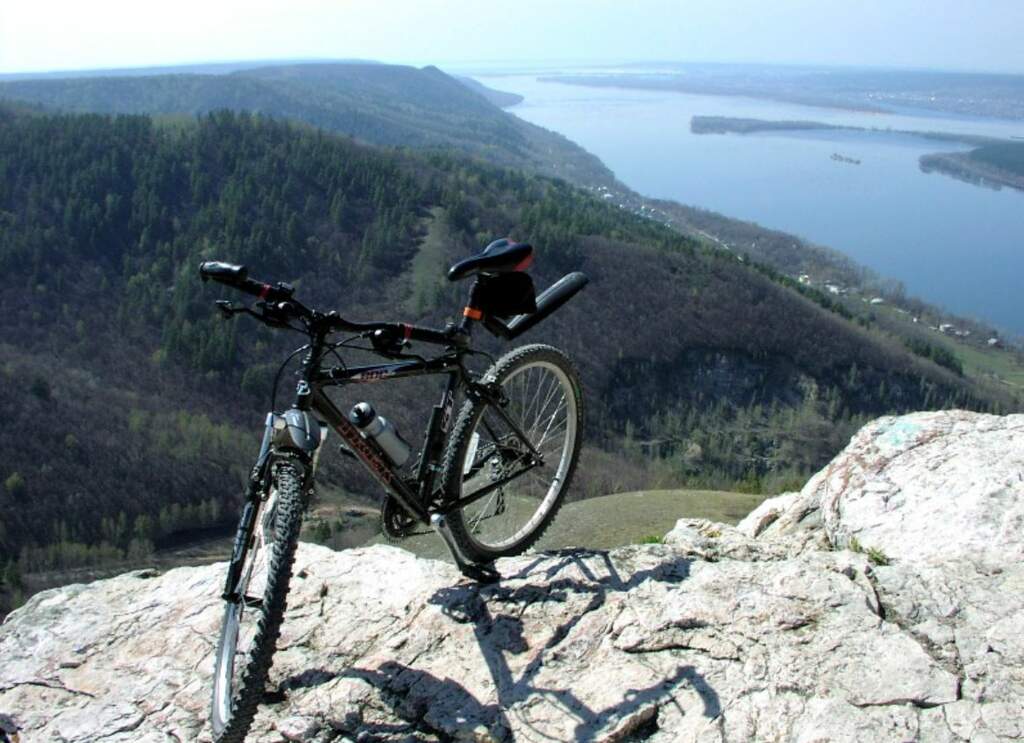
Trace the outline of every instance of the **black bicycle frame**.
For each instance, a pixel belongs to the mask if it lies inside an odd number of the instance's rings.
[[[249,503],[256,499],[268,474],[266,470],[272,450],[286,451],[301,458],[312,472],[315,467],[322,438],[318,418],[335,431],[348,449],[413,518],[429,526],[432,514],[446,514],[482,498],[543,463],[541,456],[517,423],[504,411],[496,385],[481,384],[472,379],[462,363],[469,349],[449,347],[442,355],[432,359],[404,358],[388,363],[351,367],[342,366],[323,368],[321,364],[327,348],[326,337],[329,331],[313,332],[292,408],[281,415],[269,414],[261,451],[250,481]],[[434,406],[428,424],[414,481],[417,491],[396,469],[375,440],[364,436],[326,394],[327,388],[352,384],[373,383],[417,376],[442,374],[449,376],[440,403]],[[523,468],[499,479],[467,496],[433,510],[436,480],[445,442],[453,420],[455,399],[463,388],[469,397],[486,400],[532,455]],[[468,336],[473,321],[466,317],[459,328]]]
[[[314,336],[296,388],[295,403],[285,414],[268,413],[259,454],[250,476],[246,500],[234,542],[223,597],[229,601],[240,600],[234,589],[241,574],[242,558],[254,529],[258,503],[272,474],[270,469],[275,451],[302,462],[309,476],[314,472],[323,441],[317,417],[336,432],[352,453],[403,507],[412,516],[429,526],[431,516],[426,504],[430,503],[441,447],[451,423],[455,394],[466,382],[467,375],[462,363],[463,352],[448,352],[434,360],[416,359],[368,366],[320,368],[326,344],[323,333]],[[388,458],[374,440],[363,435],[326,395],[325,388],[358,383],[367,383],[430,374],[449,374],[441,404],[434,407],[428,427],[416,478],[421,492],[416,493],[394,468]]]
[[[473,381],[463,366],[463,358],[469,351],[450,349],[435,359],[418,358],[368,366],[320,368],[325,348],[325,334],[315,334],[298,383],[294,405],[282,415],[269,412],[260,452],[251,474],[246,503],[235,539],[223,596],[228,601],[240,600],[235,590],[242,566],[242,557],[254,528],[258,501],[271,474],[269,470],[275,451],[300,460],[312,474],[323,441],[317,417],[334,430],[352,453],[413,518],[437,529],[432,519],[480,499],[542,463],[538,453],[521,429],[503,410],[500,399],[491,387]],[[327,396],[325,390],[330,387],[446,373],[448,378],[440,403],[432,410],[415,479],[419,489],[417,493],[399,474],[376,442],[359,431]],[[533,454],[533,461],[517,472],[499,479],[468,496],[432,511],[434,486],[445,441],[453,419],[455,397],[462,387],[471,395],[488,400],[503,420]],[[460,568],[465,569],[467,562],[442,526],[442,534]]]
[[[307,308],[293,298],[294,287],[284,283],[273,285],[250,279],[244,266],[212,261],[200,264],[200,274],[204,281],[211,279],[259,298],[256,311],[221,299],[217,305],[226,318],[245,313],[273,327],[296,328],[291,321],[301,320],[311,341],[293,406],[282,415],[269,413],[260,454],[250,476],[245,509],[235,547],[236,556],[244,548],[257,502],[268,480],[272,452],[279,451],[302,461],[311,473],[315,468],[322,440],[319,422],[310,419],[310,411],[332,427],[349,449],[411,516],[424,523],[475,501],[544,462],[540,454],[521,429],[504,410],[498,385],[483,385],[470,378],[461,361],[469,351],[469,339],[474,321],[481,321],[493,334],[513,339],[555,311],[588,283],[586,276],[578,272],[568,274],[537,297],[535,312],[516,316],[507,324],[476,309],[483,284],[479,278],[473,282],[461,324],[440,331],[401,323],[353,323],[332,312],[324,314]],[[440,404],[433,407],[415,480],[419,493],[400,475],[375,441],[364,436],[323,392],[328,387],[432,374],[447,374],[449,378]],[[464,386],[471,397],[491,403],[495,412],[531,453],[526,467],[432,513],[434,486],[443,443],[451,424],[455,396]],[[332,350],[325,339],[334,332],[382,333],[386,331],[404,333],[404,339],[446,346],[444,354],[432,360],[400,355],[401,342],[396,347],[375,335],[374,348],[383,355],[402,360],[391,363],[357,367],[320,368],[325,351]]]
[[[431,516],[427,506],[431,503],[442,447],[451,425],[455,398],[460,389],[467,384],[467,374],[462,363],[462,352],[451,352],[431,360],[413,359],[376,365],[318,370],[313,373],[311,409],[334,430],[352,453],[403,507],[409,514],[428,525]],[[420,492],[415,492],[399,474],[374,440],[363,435],[328,397],[325,391],[328,387],[364,383],[372,383],[416,376],[446,374],[448,378],[439,404],[434,406],[428,424],[416,477]]]
[[[542,456],[516,422],[504,411],[505,397],[497,383],[479,383],[463,366],[474,322],[481,321],[491,332],[508,339],[515,338],[561,306],[587,283],[584,274],[569,274],[539,296],[535,313],[517,316],[509,324],[471,312],[480,282],[474,282],[464,317],[459,325],[442,331],[399,323],[355,323],[342,319],[335,313],[322,313],[307,309],[293,298],[294,288],[286,284],[271,285],[247,278],[245,267],[209,261],[199,266],[203,280],[212,279],[261,299],[255,310],[223,300],[216,304],[226,318],[245,313],[273,327],[293,327],[292,320],[300,319],[311,339],[292,407],[282,414],[269,412],[259,455],[250,475],[245,504],[234,542],[223,597],[230,602],[246,599],[236,593],[244,556],[255,530],[259,501],[269,492],[273,463],[283,456],[304,466],[308,488],[324,442],[320,420],[334,430],[350,451],[412,518],[433,528],[445,541],[458,567],[476,580],[493,580],[496,574],[463,555],[447,523],[446,515],[490,494],[534,468],[544,464]],[[375,440],[364,436],[325,394],[329,387],[438,374],[449,376],[441,399],[431,412],[415,477],[404,479]],[[529,452],[522,469],[499,478],[471,494],[449,502],[436,498],[435,483],[454,415],[455,398],[463,389],[469,399],[487,402]],[[330,334],[348,331],[375,338],[374,351],[395,360],[389,363],[354,367],[322,367],[325,354],[335,349],[326,342]],[[376,336],[377,332],[403,333],[406,340],[446,346],[441,356],[431,359],[401,355],[401,343],[395,345]]]

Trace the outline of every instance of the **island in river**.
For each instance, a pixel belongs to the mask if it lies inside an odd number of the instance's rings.
[[[693,116],[690,123],[691,132],[695,134],[724,134],[728,133],[749,134],[768,132],[797,131],[848,131],[911,136],[940,141],[964,143],[977,146],[1009,143],[1009,140],[989,136],[960,133],[896,129],[876,127],[866,127],[800,120],[772,120],[719,116]]]

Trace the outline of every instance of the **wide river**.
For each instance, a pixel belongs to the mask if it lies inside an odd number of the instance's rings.
[[[1024,122],[946,117],[927,113],[877,114],[811,107],[747,98],[608,88],[593,88],[537,81],[536,75],[474,75],[489,87],[521,94],[526,100],[508,110],[519,117],[563,134],[600,157],[619,179],[641,194],[674,200],[789,232],[840,251],[885,276],[902,280],[908,292],[956,312],[988,321],[1022,335],[1024,328],[1024,192],[974,186],[937,173],[924,174],[917,165],[921,154],[969,148],[907,136],[849,132],[783,133],[744,135],[693,135],[689,123],[696,114],[779,120],[808,120],[865,127],[974,133],[1005,137],[1024,136]],[[832,160],[833,153],[862,161],[857,165]]]

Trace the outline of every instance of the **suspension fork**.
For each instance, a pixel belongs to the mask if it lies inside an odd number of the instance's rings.
[[[256,462],[251,470],[245,494],[245,503],[233,543],[232,552],[222,597],[230,602],[239,600],[236,589],[243,567],[244,558],[254,531],[259,503],[269,491],[275,451],[279,451],[302,469],[304,486],[309,483],[318,461],[320,449],[327,432],[308,412],[293,407],[282,416],[269,411],[265,420],[264,432]]]
[[[238,600],[236,587],[241,576],[242,566],[245,552],[253,531],[258,503],[268,483],[269,473],[268,466],[274,431],[275,413],[269,412],[265,420],[264,432],[258,456],[250,474],[245,493],[245,502],[234,539],[228,570],[222,595],[222,599],[233,602]]]

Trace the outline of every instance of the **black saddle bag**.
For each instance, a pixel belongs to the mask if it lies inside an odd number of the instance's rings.
[[[473,299],[473,306],[485,315],[496,317],[508,317],[536,312],[536,292],[532,279],[528,274],[518,271],[480,277]]]

